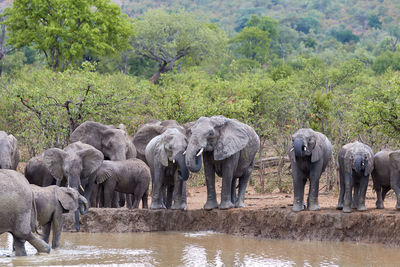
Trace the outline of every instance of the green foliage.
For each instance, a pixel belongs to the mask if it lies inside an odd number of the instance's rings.
[[[81,58],[85,51],[89,51],[94,54],[101,55],[107,53],[111,53],[128,46],[128,38],[132,33],[130,24],[126,16],[120,15],[120,8],[115,4],[110,3],[110,0],[50,0],[52,1],[38,0],[33,1],[27,0],[15,0],[10,8],[5,9],[4,15],[6,18],[5,23],[10,34],[8,43],[17,48],[22,48],[26,46],[32,46],[33,48],[43,52],[50,67],[55,70],[63,70],[69,66],[74,60]]]
[[[379,16],[375,14],[370,14],[368,17],[368,25],[370,28],[381,29],[382,25],[381,21],[379,20]]]
[[[388,68],[390,68],[394,70],[400,70],[400,52],[396,52],[386,51],[377,57],[374,62],[372,66],[372,68],[377,74],[381,74],[385,72]]]
[[[342,26],[338,28],[332,30],[331,35],[337,40],[343,43],[355,42],[359,42],[359,37],[352,32],[353,31],[349,29],[345,29],[344,26]]]
[[[302,19],[301,17],[296,25],[294,25],[296,30],[304,33],[307,34],[312,30],[315,32],[317,32],[320,24],[318,20],[316,18],[312,17],[303,17]]]

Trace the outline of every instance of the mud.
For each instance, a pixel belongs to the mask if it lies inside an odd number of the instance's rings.
[[[262,209],[254,208],[249,208],[226,210],[218,210],[206,211],[201,209],[185,211],[159,210],[129,210],[124,208],[116,209],[91,209],[87,215],[81,217],[81,232],[139,232],[162,231],[206,231],[210,230],[223,233],[245,236],[252,236],[261,238],[330,241],[341,241],[377,243],[400,246],[400,213],[393,210],[371,210],[364,212],[356,212],[348,214],[332,209],[323,209],[317,212],[305,211],[296,213],[291,211],[290,207],[267,207]],[[65,214],[64,231],[74,231],[73,214]]]

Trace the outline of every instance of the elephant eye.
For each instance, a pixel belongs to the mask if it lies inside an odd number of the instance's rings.
[[[210,137],[214,136],[214,131],[212,130],[211,129],[208,133],[209,138]]]

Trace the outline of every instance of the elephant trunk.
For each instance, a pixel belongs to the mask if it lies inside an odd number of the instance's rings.
[[[89,205],[87,199],[81,195],[79,197],[78,203],[79,201],[79,211],[81,215],[83,215],[87,213],[89,208]]]
[[[11,156],[6,153],[0,153],[0,169],[12,169],[12,161],[10,157]]]
[[[193,172],[199,172],[202,166],[201,155],[198,155],[199,151],[201,151],[201,149],[195,149],[195,147],[189,145],[187,148],[186,158],[186,164],[189,170]]]
[[[180,178],[185,181],[188,179],[189,175],[189,171],[186,165],[185,160],[185,155],[181,152],[175,156],[175,160],[176,160],[179,167],[178,172]]]
[[[295,138],[293,144],[293,146],[296,158],[297,157],[303,157],[305,153],[304,154],[305,150],[306,146],[305,147],[303,139],[299,138]]]
[[[363,158],[359,156],[354,159],[354,164],[353,169],[358,173],[364,172],[366,168],[366,163]]]

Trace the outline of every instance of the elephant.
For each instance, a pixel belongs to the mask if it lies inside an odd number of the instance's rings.
[[[189,176],[189,172],[186,166],[184,153],[187,146],[187,139],[185,135],[176,128],[167,128],[163,133],[153,138],[146,147],[145,154],[146,160],[151,170],[152,184],[152,196],[151,209],[163,209],[167,208],[184,210],[186,207],[186,181]],[[164,195],[166,189],[166,200]]]
[[[289,152],[289,156],[291,163],[292,174],[294,190],[294,198],[292,210],[295,211],[299,211],[304,210],[304,189],[307,179],[310,180],[308,197],[307,202],[307,208],[310,210],[319,210],[320,208],[318,201],[319,185],[319,181],[322,173],[325,169],[332,155],[333,148],[328,138],[323,134],[308,128],[303,128],[296,131],[292,136],[291,148]]]
[[[397,200],[396,207],[395,205],[396,210],[400,210],[400,150],[395,151],[389,150],[383,150],[375,154],[374,159],[374,169],[372,172],[373,187],[376,192],[377,196],[376,207],[378,209],[384,209],[384,200],[387,193],[392,188],[395,192]]]
[[[369,177],[374,168],[374,155],[372,149],[367,145],[357,141],[344,145],[340,150],[338,156],[340,179],[340,192],[337,209],[342,210],[347,213],[352,212],[352,208],[355,208],[359,211],[363,211],[367,210],[365,204],[365,198],[368,185]]]
[[[104,158],[108,160],[118,161],[132,158],[136,158],[136,151],[135,147],[132,142],[125,130],[124,131],[125,127],[121,127],[123,129],[116,128],[111,125],[106,125],[96,122],[90,121],[86,121],[76,128],[73,132],[70,137],[70,142],[75,142],[80,141],[87,144],[91,145],[102,152],[104,154]]]
[[[151,176],[149,167],[141,160],[137,159],[129,159],[122,161],[116,161],[104,160],[100,167],[93,175],[96,184],[102,184],[104,192],[104,207],[109,208],[111,207],[111,203],[113,192],[115,191],[128,194],[133,194],[133,200],[132,207],[128,206],[128,208],[138,209],[140,200],[142,200],[142,208],[148,208],[147,197],[148,199],[148,190]]]
[[[254,166],[254,160],[257,152],[260,146],[260,140],[253,128],[234,119],[230,119],[223,116],[214,116],[210,117],[200,117],[190,128],[190,136],[186,152],[186,164],[191,172],[199,172],[202,166],[201,157],[202,154],[207,188],[207,200],[204,206],[204,210],[211,210],[216,208],[225,209],[236,207],[245,207],[244,201],[244,197],[248,181]],[[219,206],[216,199],[215,180],[215,172],[222,178],[221,202]],[[236,199],[236,179],[239,179],[238,197]]]
[[[25,171],[28,181],[40,186],[46,184],[50,176],[54,178],[57,185],[65,185],[77,189],[81,188],[82,184],[85,185],[84,192],[84,198],[89,199],[94,182],[94,178],[91,176],[100,166],[103,161],[104,157],[101,152],[90,145],[80,142],[76,142],[69,145],[62,150],[58,148],[53,148],[45,150],[42,155],[34,159],[34,163],[28,163]],[[79,215],[76,211],[76,229],[79,230]]]
[[[24,176],[14,170],[10,170],[0,169],[0,176],[0,234],[7,232],[11,233],[14,239],[15,256],[27,256],[24,244],[27,241],[34,246],[39,253],[49,253],[51,249],[47,243],[33,234],[37,229],[36,221],[37,219],[37,212],[34,198],[34,194],[28,182]]]
[[[105,125],[97,122],[87,121],[77,127],[70,136],[70,142],[80,141],[91,145],[102,152],[106,160],[119,161],[134,158],[136,158],[137,154],[136,149],[129,135],[127,134],[125,125],[119,124],[117,128],[111,125]],[[113,207],[123,206],[125,201],[124,196],[121,196],[122,200],[118,203],[120,197],[118,193],[114,193],[113,198]]]
[[[40,154],[30,159],[27,163],[25,167],[25,171],[24,173],[26,178],[28,179],[29,183],[44,187],[50,186],[51,185],[55,185],[57,180],[50,172],[44,163],[43,158],[43,153]]]
[[[0,169],[11,169],[16,170],[19,162],[19,157],[18,144],[17,140],[13,135],[9,135],[5,132],[4,131],[0,131]]]
[[[31,188],[34,194],[34,198],[37,210],[37,218],[39,225],[43,226],[43,240],[47,243],[49,243],[50,230],[53,229],[52,249],[59,247],[59,241],[63,225],[63,213],[68,213],[68,211],[74,211],[78,209],[82,215],[87,213],[89,206],[88,201],[75,189],[71,187],[60,187],[56,185],[52,185],[47,187],[42,187],[32,184],[31,183]]]

